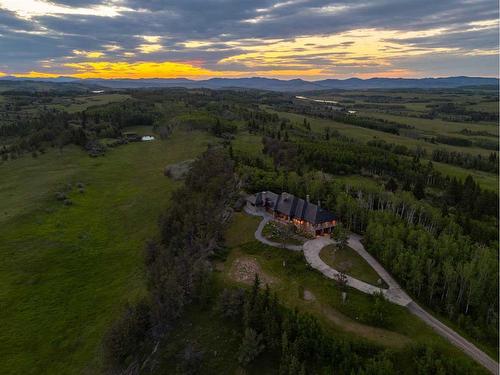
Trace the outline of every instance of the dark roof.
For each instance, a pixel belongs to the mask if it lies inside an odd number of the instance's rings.
[[[336,216],[328,210],[324,209],[317,205],[306,201],[291,194],[285,192],[279,195],[269,191],[259,193],[255,194],[255,205],[265,205],[277,212],[290,217],[300,219],[315,224],[336,220]]]
[[[265,191],[263,192],[258,193],[254,196],[256,196],[255,204],[258,205],[265,205],[270,207],[274,209],[279,199],[279,196],[275,193],[269,191]]]

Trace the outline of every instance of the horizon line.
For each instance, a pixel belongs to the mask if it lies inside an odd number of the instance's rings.
[[[268,77],[255,75],[232,77],[227,77],[213,76],[202,78],[176,77],[147,77],[129,78],[125,77],[105,78],[101,77],[91,78],[84,78],[61,75],[54,77],[34,76],[36,77],[26,77],[7,74],[3,76],[0,76],[0,80],[46,80],[69,79],[77,81],[94,80],[104,80],[108,81],[117,80],[127,80],[131,81],[146,80],[179,80],[204,81],[214,79],[264,79],[284,81],[288,81],[301,80],[307,82],[315,82],[327,80],[335,80],[344,81],[352,79],[356,79],[365,81],[372,79],[406,80],[442,79],[451,78],[476,78],[495,79],[500,80],[500,76],[463,75],[441,76],[409,77],[389,77],[377,76],[361,78],[354,75],[349,77],[343,78],[330,77],[312,80],[305,79],[301,77],[289,78]]]

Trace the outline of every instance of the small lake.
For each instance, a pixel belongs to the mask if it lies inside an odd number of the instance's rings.
[[[296,99],[302,100],[306,100],[329,105],[329,108],[336,111],[340,111],[344,109],[337,104],[339,104],[337,101],[331,100],[316,99],[310,98],[303,96],[295,96]]]

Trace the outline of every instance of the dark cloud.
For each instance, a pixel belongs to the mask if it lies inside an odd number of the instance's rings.
[[[330,35],[356,29],[367,29],[371,28],[406,31],[415,31],[446,27],[450,32],[436,36],[391,40],[391,42],[409,44],[417,48],[456,48],[466,52],[476,49],[498,49],[498,30],[494,28],[471,30],[469,23],[495,19],[499,17],[498,2],[491,0],[338,0],[293,0],[287,1],[265,0],[124,0],[114,6],[125,8],[115,17],[107,17],[100,15],[71,15],[65,14],[34,16],[29,19],[22,19],[9,11],[0,9],[0,47],[1,63],[12,71],[21,66],[36,69],[40,60],[51,59],[62,60],[72,56],[72,50],[95,51],[106,51],[106,45],[115,45],[121,48],[110,53],[106,58],[123,59],[125,52],[138,54],[127,58],[136,60],[140,54],[137,48],[141,43],[148,43],[140,36],[149,35],[161,35],[162,50],[142,57],[144,59],[181,61],[185,59],[203,61],[210,67],[216,68],[219,60],[242,52],[238,46],[229,46],[230,42],[238,41],[240,45],[256,43],[250,39],[281,39],[292,40],[296,37],[310,35]],[[85,8],[110,5],[110,2],[97,0],[53,0],[54,4]],[[314,58],[318,59],[317,66],[326,66],[330,60],[313,53],[305,57],[300,57],[301,61],[313,62]],[[212,41],[211,45],[194,48],[186,48],[183,43],[192,40]],[[302,47],[295,47],[296,53],[308,49],[326,49],[334,46],[315,46],[310,43]],[[340,46],[349,47],[355,42],[345,41]],[[463,64],[471,62],[472,58],[463,60]]]

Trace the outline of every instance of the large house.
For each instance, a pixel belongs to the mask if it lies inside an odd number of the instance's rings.
[[[261,208],[272,214],[278,220],[285,221],[293,224],[300,230],[315,235],[321,235],[327,233],[331,233],[337,222],[336,216],[332,213],[316,204],[310,203],[308,198],[305,200],[285,192],[280,195],[269,191],[263,191],[247,197],[247,204],[255,208]]]

